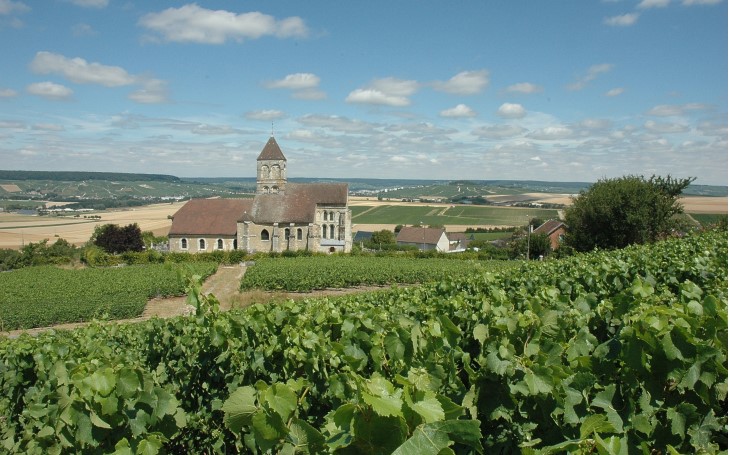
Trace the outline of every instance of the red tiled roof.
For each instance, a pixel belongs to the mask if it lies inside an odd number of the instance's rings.
[[[538,227],[538,228],[534,229],[533,233],[544,233],[549,235],[561,227],[565,227],[564,223],[558,220],[549,220]]]
[[[251,211],[253,200],[249,199],[194,199],[189,201],[175,213],[169,235],[236,235],[238,219],[244,217],[246,213]]]
[[[411,243],[423,243],[431,245],[436,245],[444,232],[444,230],[440,228],[407,227],[402,227],[396,238],[396,242]]]
[[[272,136],[265,145],[257,159],[257,161],[266,160],[282,160],[287,161],[274,137]]]
[[[320,183],[300,184],[288,183],[284,192],[276,194],[260,194],[255,197],[251,213],[252,219],[256,224],[287,223],[309,223],[315,221],[315,212],[317,205],[330,206],[346,206],[348,198],[348,185],[339,183]]]

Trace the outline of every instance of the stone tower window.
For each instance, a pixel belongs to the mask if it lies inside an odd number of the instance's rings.
[[[188,249],[188,241],[186,238],[182,238],[180,242],[181,249],[185,250]]]
[[[263,241],[267,241],[270,240],[269,232],[265,229],[261,231],[260,239]]]

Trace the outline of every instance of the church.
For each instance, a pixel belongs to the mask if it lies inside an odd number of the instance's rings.
[[[300,184],[287,182],[287,160],[272,135],[257,158],[257,172],[256,193],[253,199],[192,199],[175,213],[169,235],[170,251],[191,253],[233,250],[241,249],[250,252],[276,252],[306,250],[317,252],[350,252],[352,245],[351,211],[348,206],[348,185],[343,183],[316,183]]]

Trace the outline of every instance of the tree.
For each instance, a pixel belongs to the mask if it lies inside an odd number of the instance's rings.
[[[396,244],[396,239],[395,235],[392,231],[388,230],[381,230],[373,232],[372,236],[368,243],[369,247],[374,248],[379,248],[383,246],[394,245]]]
[[[141,230],[138,225],[135,223],[123,227],[113,224],[107,224],[97,227],[94,232],[91,239],[91,243],[101,248],[108,253],[114,254],[129,251],[142,251],[144,247]]]
[[[578,251],[587,251],[597,248],[605,249],[622,248],[632,244],[640,244],[655,241],[669,234],[672,229],[672,216],[684,212],[678,200],[681,193],[695,178],[678,179],[653,176],[647,180],[642,176],[624,176],[624,177],[600,180],[573,199],[573,205],[565,210],[565,221],[569,229],[566,238],[566,243]]]
[[[529,258],[532,260],[536,260],[540,258],[540,256],[547,257],[551,252],[551,243],[549,237],[544,233],[534,233],[530,234],[529,242],[527,234],[522,233],[515,236],[510,244],[510,256],[514,259],[526,259],[527,248],[529,243]]]

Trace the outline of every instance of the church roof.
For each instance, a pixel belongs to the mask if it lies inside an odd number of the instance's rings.
[[[250,211],[254,201],[250,199],[192,199],[175,213],[169,235],[237,235],[237,221]]]
[[[330,206],[347,206],[348,186],[343,183],[310,183],[304,184],[288,183],[284,192],[273,194],[260,194],[255,197],[252,208],[250,212],[251,220],[257,224],[288,223],[309,223],[314,222],[317,205]]]
[[[287,161],[274,137],[272,136],[268,141],[259,155],[256,161],[267,160],[282,160]]]

